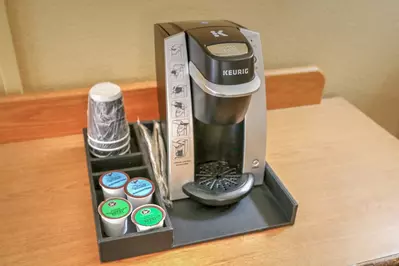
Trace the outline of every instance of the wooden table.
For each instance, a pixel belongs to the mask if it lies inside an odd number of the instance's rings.
[[[341,98],[325,99],[321,105],[276,110],[268,112],[268,135],[267,160],[299,203],[298,215],[294,226],[220,240],[107,264],[112,265],[336,265],[347,265],[399,252],[399,142],[358,110]],[[82,265],[86,266],[99,264],[82,135],[71,136],[0,145],[0,167],[2,171],[0,179],[1,196],[0,205],[0,265]]]

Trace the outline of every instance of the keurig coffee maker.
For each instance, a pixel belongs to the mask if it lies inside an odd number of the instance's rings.
[[[259,33],[247,29],[233,22],[220,20],[221,21],[191,21],[155,24],[155,46],[159,109],[163,135],[167,151],[168,183],[171,199],[176,200],[188,197],[207,205],[218,206],[231,204],[238,201],[247,195],[253,187],[263,183],[265,164],[266,134],[266,102],[264,72],[261,43]]]

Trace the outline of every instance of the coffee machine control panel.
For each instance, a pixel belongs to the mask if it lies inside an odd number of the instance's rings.
[[[237,27],[208,27],[204,28],[192,29],[187,31],[187,36],[189,59],[209,82],[222,85],[233,85],[247,83],[254,79],[254,66],[255,60],[252,48],[246,37],[241,32]]]
[[[227,57],[238,56],[247,54],[249,50],[247,44],[243,43],[218,43],[220,44],[215,44],[207,46],[208,51],[212,54],[219,57]]]

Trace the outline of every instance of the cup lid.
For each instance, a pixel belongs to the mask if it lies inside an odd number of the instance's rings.
[[[154,226],[158,224],[164,220],[166,215],[165,211],[159,206],[154,204],[147,204],[141,206],[134,210],[132,214],[131,219],[134,224],[137,224],[143,226]]]
[[[109,198],[101,203],[98,208],[98,211],[101,216],[105,218],[112,219],[119,219],[127,217],[132,211],[132,206],[130,202],[125,199],[121,198]]]
[[[100,186],[101,186],[108,189],[117,189],[121,188],[127,183],[129,179],[129,175],[127,173],[120,171],[110,171],[101,175],[99,181]]]
[[[131,179],[128,183],[126,183],[124,188],[125,194],[131,197],[137,198],[141,198],[146,197],[150,195],[154,192],[155,188],[154,183],[150,180],[146,178],[140,177],[136,177]]]
[[[114,101],[122,97],[122,95],[121,88],[117,85],[113,83],[109,82],[101,82],[103,83],[98,83],[93,86],[90,90],[89,95],[90,98],[96,102],[107,102]]]

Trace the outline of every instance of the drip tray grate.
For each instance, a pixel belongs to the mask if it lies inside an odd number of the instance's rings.
[[[216,161],[212,162],[204,163],[198,166],[197,174],[195,175],[196,179],[196,185],[204,189],[205,189],[221,193],[225,192],[229,192],[241,186],[243,182],[242,174],[237,172],[237,168],[231,167],[229,165],[226,161]]]

